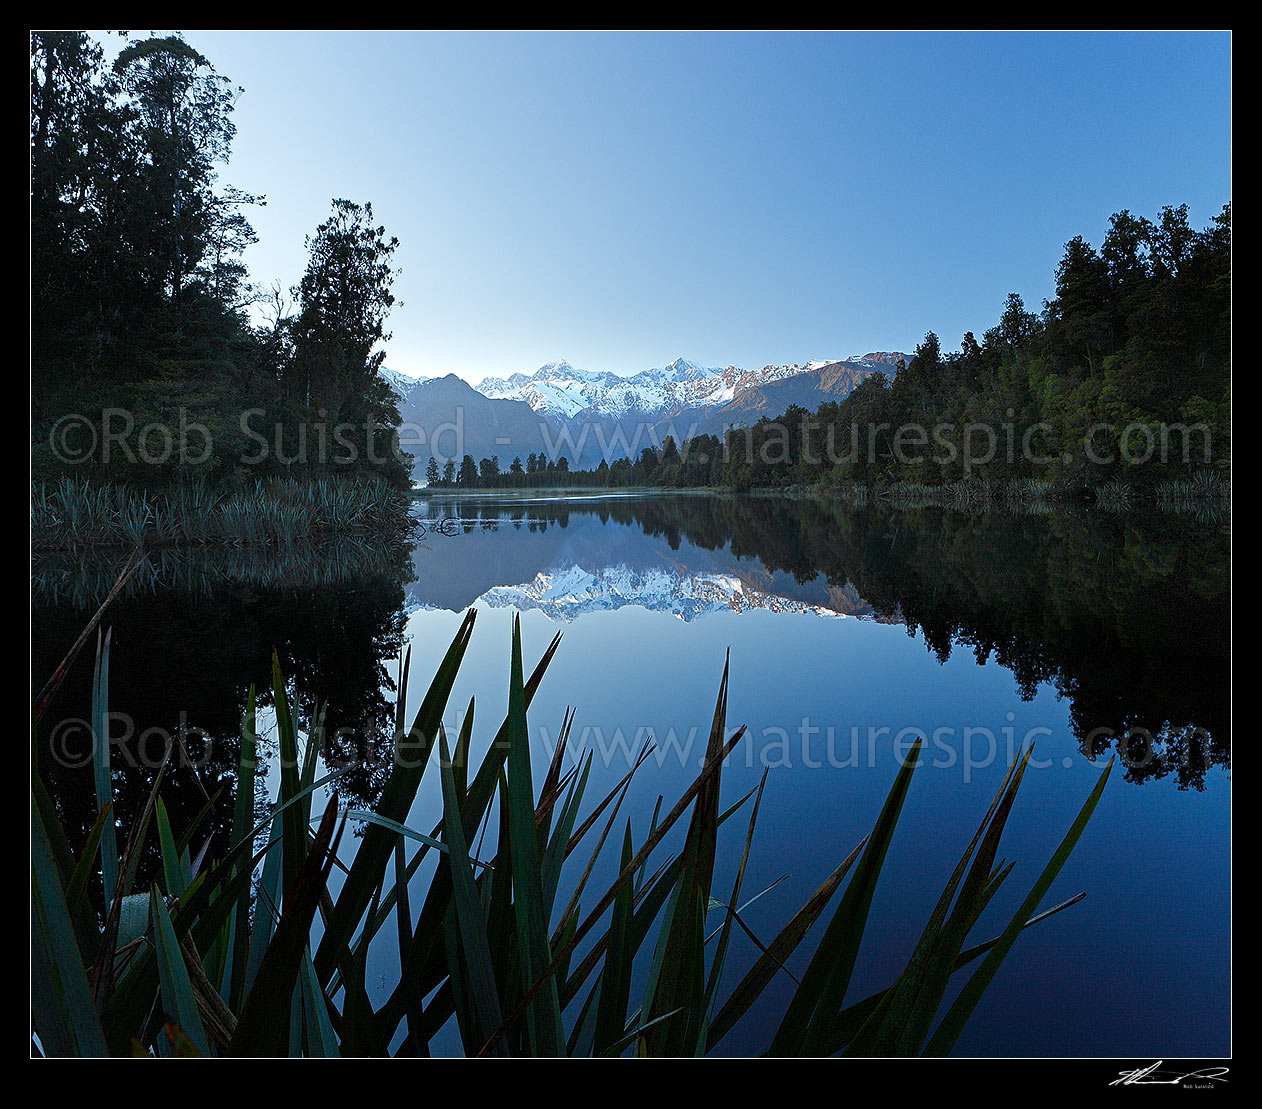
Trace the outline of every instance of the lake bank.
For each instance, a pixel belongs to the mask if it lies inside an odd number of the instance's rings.
[[[480,499],[508,503],[541,499],[572,500],[667,496],[801,500],[833,503],[859,509],[875,503],[898,509],[939,508],[968,513],[995,511],[1031,515],[1050,515],[1059,511],[1099,510],[1115,515],[1156,513],[1194,516],[1203,522],[1219,522],[1230,517],[1231,482],[1211,473],[1201,480],[1169,481],[1147,489],[1116,480],[1091,490],[1020,478],[1005,482],[967,481],[928,485],[899,482],[884,484],[798,484],[741,488],[730,486],[534,486],[521,488],[427,487],[414,488],[410,495],[414,501]]]

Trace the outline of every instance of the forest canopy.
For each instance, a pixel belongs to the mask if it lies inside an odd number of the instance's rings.
[[[82,32],[33,32],[31,38],[32,473],[37,482],[67,475],[157,488],[191,476],[229,488],[278,475],[336,479],[372,477],[410,488],[410,459],[397,450],[398,413],[394,395],[379,377],[397,242],[375,223],[371,205],[336,198],[330,216],[308,237],[309,263],[293,289],[262,288],[251,281],[242,254],[257,239],[247,213],[266,201],[220,181],[234,138],[233,109],[240,90],[177,34],[128,42],[109,65],[101,44]]]

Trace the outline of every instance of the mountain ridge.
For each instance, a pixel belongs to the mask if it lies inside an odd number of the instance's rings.
[[[449,458],[498,456],[504,469],[512,458],[534,453],[555,459],[565,456],[572,466],[585,467],[637,454],[644,446],[657,447],[668,433],[678,440],[702,433],[721,435],[725,429],[780,415],[793,404],[812,410],[824,402],[841,400],[866,379],[876,374],[892,377],[909,356],[900,352],[877,351],[843,360],[820,359],[748,369],[735,366],[711,367],[683,358],[627,376],[577,368],[563,358],[545,363],[533,372],[486,378],[474,386],[452,373],[438,378],[412,378],[384,367],[381,373],[398,397],[405,435],[401,436],[404,449],[413,454],[418,471],[434,456],[441,466]],[[447,431],[451,439],[435,443],[434,436]]]

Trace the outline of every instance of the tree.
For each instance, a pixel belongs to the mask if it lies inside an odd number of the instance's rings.
[[[442,480],[444,485],[450,486],[456,484],[456,468],[454,460],[449,459],[444,463]]]
[[[1011,291],[1006,298],[1004,310],[1000,318],[998,329],[1000,339],[1006,344],[1010,351],[1016,351],[1027,343],[1037,331],[1038,319],[1034,314],[1026,311],[1022,297],[1017,293]]]
[[[1155,273],[1160,276],[1179,277],[1193,250],[1198,236],[1188,222],[1188,208],[1185,204],[1177,207],[1165,206],[1159,211],[1157,223],[1150,227],[1150,253]]]
[[[1109,310],[1110,296],[1108,265],[1080,235],[1069,242],[1056,272],[1056,297],[1049,307],[1052,315],[1060,324],[1069,347],[1086,358],[1089,370],[1094,373],[1097,353],[1111,345],[1112,333]]]
[[[651,447],[644,447],[641,451],[634,464],[635,478],[637,482],[648,482],[656,473],[658,466],[658,455]]]
[[[243,212],[261,199],[217,181],[235,133],[232,116],[238,90],[179,35],[153,36],[125,44],[112,68],[104,65],[101,47],[79,32],[36,32],[31,35],[32,468],[39,476],[56,476],[63,466],[49,446],[48,431],[64,414],[124,407],[137,426],[205,426],[213,447],[197,476],[234,483],[296,465],[349,478],[370,473],[406,490],[412,483],[411,459],[399,449],[397,400],[379,375],[397,243],[373,223],[371,206],[339,200],[308,242],[311,258],[293,294],[294,314],[277,291],[270,327],[254,327],[244,311],[259,296],[250,284],[241,254],[256,238]],[[176,450],[169,465],[110,460],[108,479],[156,485],[176,480],[185,469]],[[264,413],[251,427],[268,429],[266,458],[257,458],[257,438],[244,435],[246,410]],[[75,468],[86,477],[94,464]]]
[[[231,119],[235,94],[226,78],[216,73],[209,61],[179,36],[151,37],[128,46],[118,55],[113,68],[121,87],[134,103],[141,140],[148,155],[146,166],[148,238],[156,241],[155,257],[162,278],[178,310],[184,286],[204,260],[212,227],[219,220],[218,232],[238,242],[252,237],[247,224],[214,203],[215,164],[226,161],[235,129]]]
[[[473,488],[478,485],[478,465],[470,454],[465,454],[461,463],[457,482],[461,487]]]
[[[1107,264],[1082,237],[1078,235],[1066,245],[1065,252],[1056,270],[1056,288],[1055,309],[1059,318],[1086,317],[1104,311],[1107,306],[1109,289]]]
[[[241,309],[250,296],[240,251],[255,239],[241,208],[259,198],[216,184],[216,168],[227,160],[233,129],[230,118],[234,93],[206,59],[177,36],[154,37],[126,45],[112,69],[104,69],[102,49],[81,33],[37,32],[31,36],[32,400],[36,424],[53,423],[61,413],[125,405],[138,426],[191,420],[209,428],[214,448],[199,474],[231,473],[242,448],[238,415],[253,406],[259,345]],[[115,458],[109,470],[112,479],[160,484],[175,477],[179,464],[129,465]]]
[[[915,349],[911,362],[894,377],[893,390],[900,399],[914,394],[919,396],[932,388],[939,378],[942,365],[941,349],[939,337],[933,331],[929,331]]]
[[[1111,216],[1110,229],[1104,240],[1101,253],[1109,271],[1110,283],[1115,295],[1125,295],[1146,279],[1149,273],[1148,256],[1148,245],[1152,232],[1152,225],[1147,219],[1133,217],[1127,209]]]
[[[110,72],[102,68],[102,49],[80,32],[35,32],[31,39],[32,268],[34,355],[75,359],[79,371],[130,381],[145,376],[160,344],[180,358],[205,357],[206,340],[241,340],[246,326],[234,314],[247,298],[241,252],[255,237],[241,209],[262,199],[228,187],[216,191],[216,167],[227,160],[234,128],[230,120],[235,93],[204,57],[177,36],[153,37],[125,46]],[[45,348],[43,330],[53,341]]]
[[[298,306],[298,316],[281,324],[287,336],[278,346],[285,354],[279,370],[287,398],[297,419],[352,426],[364,449],[356,455],[361,466],[401,486],[410,485],[410,463],[398,448],[397,427],[400,419],[395,395],[378,373],[385,356],[376,346],[389,339],[383,324],[396,299],[390,291],[395,274],[391,261],[399,241],[387,235],[383,226],[374,226],[371,205],[334,199],[332,214],[307,241],[311,256],[302,279],[292,292]]]
[[[307,241],[310,257],[304,276],[292,291],[300,311],[293,325],[293,360],[285,375],[300,402],[310,407],[324,406],[331,414],[340,412],[345,404],[367,394],[371,381],[384,360],[384,351],[374,350],[376,345],[389,339],[383,324],[395,301],[391,288],[395,274],[391,261],[399,241],[386,235],[384,226],[373,226],[372,204],[360,205],[344,199],[334,199],[332,214]],[[352,418],[359,413],[341,413]]]
[[[108,334],[105,329],[119,288],[101,281],[107,258],[118,259],[122,244],[109,232],[109,211],[118,203],[109,184],[123,178],[121,144],[126,125],[125,116],[101,76],[102,48],[82,32],[33,32],[31,38],[31,268],[32,390],[37,416],[45,395],[73,385],[82,373],[94,372]]]
[[[426,467],[426,483],[430,486],[437,486],[440,480],[440,474],[437,460],[431,456]]]

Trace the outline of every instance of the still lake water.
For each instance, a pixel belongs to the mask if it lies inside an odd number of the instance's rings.
[[[527,670],[559,629],[564,638],[529,713],[541,775],[568,706],[577,709],[572,746],[597,752],[587,797],[603,797],[647,737],[658,745],[623,805],[642,840],[659,793],[668,808],[697,773],[726,653],[730,651],[729,725],[749,728],[724,770],[723,798],[735,801],[770,769],[745,885],[746,895],[778,883],[743,915],[767,940],[870,829],[910,740],[927,740],[878,888],[850,996],[867,996],[897,975],[1016,750],[1033,740],[1036,749],[1000,851],[1018,864],[973,933],[977,941],[1000,932],[1073,819],[1111,754],[1119,758],[1097,811],[1044,906],[1086,891],[1086,900],[1022,935],[959,1041],[957,1055],[1207,1057],[1230,1053],[1230,544],[1223,521],[1166,516],[956,514],[939,510],[847,509],[817,502],[684,495],[502,500],[437,496],[417,501],[424,532],[411,551],[379,552],[351,544],[268,560],[245,554],[161,559],[112,609],[111,706],[141,748],[146,730],[188,728],[204,782],[230,781],[246,686],[267,684],[273,645],[300,698],[328,699],[331,729],[345,731],[328,755],[388,751],[398,654],[412,647],[408,701],[415,708],[467,609],[481,613],[447,713],[451,733],[471,697],[483,745],[506,711],[510,621],[520,612]],[[109,562],[36,566],[33,654],[39,685],[113,581]],[[91,783],[73,721],[87,715],[91,664],[85,653],[49,711],[50,775],[73,842],[91,824]],[[721,1046],[730,1055],[762,1051],[793,986],[783,975]],[[165,789],[177,828],[202,804],[190,771],[177,769]],[[730,887],[745,827],[721,833],[715,896]],[[120,818],[126,823],[149,786],[139,770],[118,775]],[[385,775],[372,761],[350,781],[356,804],[370,804]],[[428,830],[438,812],[437,775],[428,775],[412,818]],[[385,1000],[393,969],[388,950],[370,957],[368,983]],[[758,952],[738,935],[729,958],[729,989]],[[804,967],[820,924],[789,966]]]

